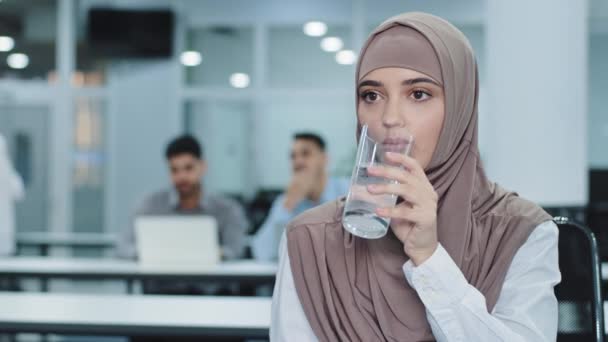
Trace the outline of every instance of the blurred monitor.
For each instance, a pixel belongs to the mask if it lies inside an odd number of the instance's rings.
[[[216,265],[220,259],[220,252],[217,222],[215,218],[208,216],[142,216],[137,218],[135,224],[136,242],[139,260],[141,266],[160,267],[164,266],[177,267],[200,267]]]
[[[172,56],[173,46],[174,16],[173,12],[169,10],[123,10],[103,8],[94,8],[89,11],[88,16],[87,35],[89,48],[97,55],[104,57],[129,58],[168,58]]]

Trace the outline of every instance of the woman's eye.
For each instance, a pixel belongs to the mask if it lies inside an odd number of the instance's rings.
[[[379,94],[375,92],[366,92],[362,94],[362,96],[363,100],[369,103],[371,103],[377,101],[379,97]]]
[[[420,90],[415,90],[417,91],[413,91],[411,96],[417,101],[424,101],[430,98],[431,96],[430,94],[424,91]]]

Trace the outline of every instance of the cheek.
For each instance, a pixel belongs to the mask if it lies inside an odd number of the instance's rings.
[[[382,116],[381,111],[377,113],[368,109],[361,110],[360,108],[358,115],[358,121],[362,128],[366,123],[368,126],[368,135],[373,138],[377,140],[383,139],[383,135],[385,130],[382,120]],[[357,138],[359,138],[360,132],[357,134]]]
[[[378,125],[382,125],[382,114],[384,110],[383,106],[383,102],[379,102],[374,104],[367,104],[363,102],[360,102],[358,108],[357,116],[358,120],[362,125],[366,124],[369,126]]]
[[[413,156],[421,163],[423,167],[426,167],[431,160],[438,143],[443,123],[443,111],[441,110],[435,112],[416,123],[416,125],[412,128],[412,132],[415,137]]]
[[[195,184],[196,183],[198,179],[198,175],[194,174],[191,174],[186,180],[187,182],[191,184]]]
[[[178,175],[177,173],[172,176],[172,179],[174,183],[182,182],[184,179],[183,173],[179,173]]]

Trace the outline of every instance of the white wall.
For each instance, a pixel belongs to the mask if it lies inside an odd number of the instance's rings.
[[[147,193],[169,186],[167,167],[164,160],[164,151],[167,142],[181,131],[181,120],[178,110],[177,98],[178,70],[171,61],[124,63],[110,67],[108,74],[108,151],[107,206],[108,230],[120,230],[127,224],[133,209]]]
[[[608,33],[602,34],[592,34],[590,38],[589,73],[589,119],[588,128],[589,140],[588,149],[589,163],[592,168],[608,168]]]
[[[365,12],[368,17],[368,22],[374,24],[378,24],[388,18],[404,12],[415,11],[420,11],[430,13],[445,18],[457,26],[464,25],[480,25],[483,21],[486,0],[461,0],[457,1],[431,0],[420,1],[416,0],[366,0],[366,5]]]
[[[250,195],[253,189],[250,189],[250,173],[252,162],[250,158],[253,149],[249,142],[251,138],[251,121],[253,121],[253,114],[251,102],[246,101],[224,100],[204,102],[200,101],[187,103],[187,111],[191,117],[188,132],[196,136],[203,146],[205,158],[208,162],[208,172],[204,180],[206,191],[213,193],[245,193]]]
[[[280,22],[287,23],[302,22],[313,19],[322,20],[335,20],[344,22],[351,19],[352,0],[335,0],[331,1],[319,0],[302,1],[298,0],[225,0],[221,1],[213,0],[182,0],[179,7],[187,14],[190,22],[223,22],[227,23],[258,22]]]
[[[323,51],[320,47],[321,38],[303,35],[301,25],[292,25],[290,26],[276,26],[270,27],[268,38],[268,85],[274,88],[286,88],[303,87],[311,89],[320,88],[354,89],[354,66],[340,65],[336,63],[334,54]],[[352,49],[352,31],[348,25],[328,25],[327,36],[335,36],[341,38],[345,44],[344,49]]]
[[[551,206],[572,206],[585,205],[587,201],[588,160],[587,155],[587,130],[588,80],[587,76],[588,36],[587,3],[564,0],[540,0],[533,2],[522,0],[489,0],[486,21],[486,41],[488,80],[488,107],[493,134],[486,164],[488,175],[504,187],[515,190],[523,196],[542,205]],[[513,26],[513,18],[518,18],[518,24]]]
[[[229,30],[221,31],[226,26],[218,27],[195,29],[189,31],[186,39],[186,45],[187,49],[197,51],[201,53],[203,61],[199,66],[187,68],[186,83],[196,86],[209,86],[225,88],[230,88],[229,78],[234,73],[246,73],[251,76],[252,72],[253,40],[253,27],[249,26],[234,28],[228,27]]]
[[[310,131],[317,132],[325,138],[330,156],[330,171],[335,171],[343,168],[341,164],[346,162],[349,175],[356,149],[356,120],[354,106],[354,93],[334,96],[293,98],[288,95],[267,100],[261,104],[261,109],[253,123],[253,131],[256,161],[255,166],[260,187],[284,187],[290,179],[290,169],[289,154],[293,134],[299,131]]]

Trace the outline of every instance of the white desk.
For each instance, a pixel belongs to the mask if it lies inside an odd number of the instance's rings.
[[[224,262],[212,267],[161,267],[157,268],[143,267],[134,261],[115,259],[67,258],[31,257],[12,257],[8,258],[0,258],[0,277],[18,278],[34,278],[42,280],[43,292],[47,287],[47,279],[115,279],[127,281],[129,289],[133,280],[155,280],[208,281],[235,282],[242,284],[260,285],[261,284],[273,284],[277,268],[277,263],[261,263],[250,260]]]
[[[2,306],[0,313],[0,332],[19,332],[94,335],[112,335],[116,336],[135,335],[225,336],[251,338],[267,336],[270,323],[271,298],[256,297],[197,297],[173,296],[81,295],[16,293],[0,292],[0,302]],[[604,311],[608,313],[608,302],[604,302]],[[606,316],[606,331],[608,334],[608,316]]]
[[[0,292],[0,302],[2,306],[0,313],[0,332],[19,332],[117,336],[150,335],[189,336],[225,336],[251,338],[269,336],[271,298],[239,297],[205,297],[103,295],[82,295],[15,293]]]
[[[40,255],[44,256],[48,255],[50,246],[73,247],[109,248],[114,248],[117,242],[117,237],[115,234],[99,233],[78,233],[74,232],[70,233],[42,232],[23,232],[17,234],[17,247],[34,246],[38,248]]]

